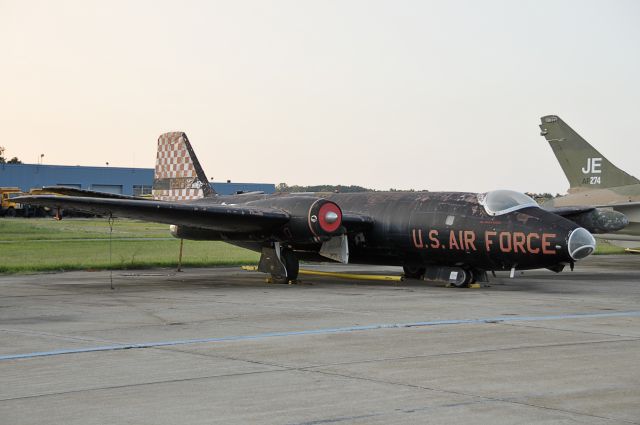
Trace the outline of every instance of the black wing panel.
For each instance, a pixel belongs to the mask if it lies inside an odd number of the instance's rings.
[[[247,232],[266,231],[279,227],[289,221],[290,215],[283,211],[271,208],[249,207],[226,205],[208,205],[160,201],[98,198],[84,197],[50,196],[25,196],[14,199],[21,203],[67,209],[73,209],[101,215],[112,215],[116,217],[122,217],[162,223],[196,227],[223,232]]]
[[[86,197],[110,199],[118,199],[141,200],[145,201],[154,199],[150,198],[144,198],[133,196],[101,192],[64,186],[48,186],[37,190],[37,192],[45,192],[68,196]]]

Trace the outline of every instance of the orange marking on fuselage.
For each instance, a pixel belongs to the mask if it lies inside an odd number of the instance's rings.
[[[440,242],[437,238],[438,234],[438,231],[436,230],[430,230],[428,235],[431,242],[430,246],[432,247],[430,248],[439,248],[440,246]]]
[[[520,249],[522,253],[526,253],[525,247],[526,241],[526,236],[524,233],[520,232],[514,232],[513,235],[513,245],[514,253],[517,253],[519,249]]]
[[[556,253],[555,249],[549,249],[547,248],[551,246],[551,242],[547,240],[549,239],[547,238],[555,238],[557,234],[553,234],[545,233],[542,236],[542,253],[545,254],[554,254]]]
[[[527,236],[526,246],[528,251],[533,254],[536,254],[540,252],[540,248],[533,248],[532,245],[532,239],[535,238],[539,240],[541,236],[537,233],[529,233]]]
[[[485,234],[485,242],[486,250],[489,251],[490,251],[490,247],[493,243],[493,241],[488,237],[491,236],[496,236],[497,233],[494,231],[486,231]]]
[[[452,229],[450,232],[449,247],[449,249],[454,249],[459,250],[460,248],[459,244],[458,246],[458,241],[456,240],[456,236],[454,231]]]
[[[512,250],[512,245],[511,234],[508,232],[501,232],[499,235],[499,240],[500,250],[505,253],[513,251]]]
[[[424,248],[424,244],[422,238],[422,230],[420,229],[419,228],[416,232],[416,228],[412,230],[412,235],[414,246],[419,249]],[[418,235],[416,238],[416,234]]]
[[[471,250],[471,249],[475,251],[476,249],[475,242],[476,236],[474,231],[464,231],[464,242],[465,250],[467,251]]]

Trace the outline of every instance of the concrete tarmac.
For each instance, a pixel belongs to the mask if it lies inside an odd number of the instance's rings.
[[[414,424],[640,423],[640,255],[592,257],[579,264],[574,272],[531,271],[510,280],[504,273],[482,289],[457,289],[420,281],[390,282],[353,281],[305,275],[299,285],[269,285],[262,274],[234,268],[188,269],[181,273],[160,269],[113,273],[115,290],[109,289],[109,271],[0,276],[0,424]],[[398,268],[347,266],[314,266],[318,269],[399,274]]]

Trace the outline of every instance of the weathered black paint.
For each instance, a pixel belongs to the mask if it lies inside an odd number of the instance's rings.
[[[333,235],[347,234],[351,263],[419,266],[434,265],[486,270],[549,268],[557,270],[564,264],[574,263],[567,248],[570,233],[580,226],[560,216],[533,206],[495,217],[487,214],[475,193],[445,192],[371,192],[342,194],[338,193],[296,194],[214,196],[190,202],[178,203],[133,200],[45,196],[27,197],[22,201],[34,204],[76,209],[173,224],[172,234],[177,237],[202,240],[221,240],[258,251],[277,242],[301,259],[329,261],[318,255],[322,242],[332,235],[323,234],[318,237],[310,231],[308,220],[310,212],[318,199],[336,202],[343,212],[342,225]]]
[[[345,230],[348,234],[350,258],[350,263],[401,265],[441,265],[494,270],[545,268],[551,268],[557,264],[573,262],[566,247],[570,232],[579,227],[573,222],[538,208],[528,208],[496,217],[487,214],[474,193],[444,192],[371,192],[346,194],[324,193],[315,195],[336,202],[345,213]],[[250,239],[257,243],[243,243],[237,244],[259,251],[264,241],[277,240],[289,244],[301,259],[323,261],[328,259],[316,255],[321,243],[294,243],[283,236],[280,228],[269,235],[253,234]],[[266,195],[219,197],[216,202],[236,203],[241,202],[251,205],[262,204],[277,208],[290,202],[296,195]],[[369,224],[360,229],[349,225],[349,214],[355,217],[366,217],[370,219]],[[519,234],[540,236],[525,238],[525,252],[514,247],[513,234],[518,240]],[[422,230],[424,248],[416,248],[413,238],[413,230]],[[459,232],[463,232],[462,244],[466,235],[475,234],[474,246],[460,246]],[[511,248],[504,250],[506,243],[500,246],[500,234],[510,234]],[[430,231],[437,231],[438,248],[433,248],[429,236]],[[237,240],[233,234],[220,234],[220,240]],[[455,236],[459,246],[450,246],[451,231]],[[544,238],[549,247],[543,251],[543,235],[555,235]],[[195,201],[195,204],[211,203],[213,199]],[[492,242],[487,248],[486,239],[487,231]],[[453,216],[453,224],[446,224],[448,216]]]

